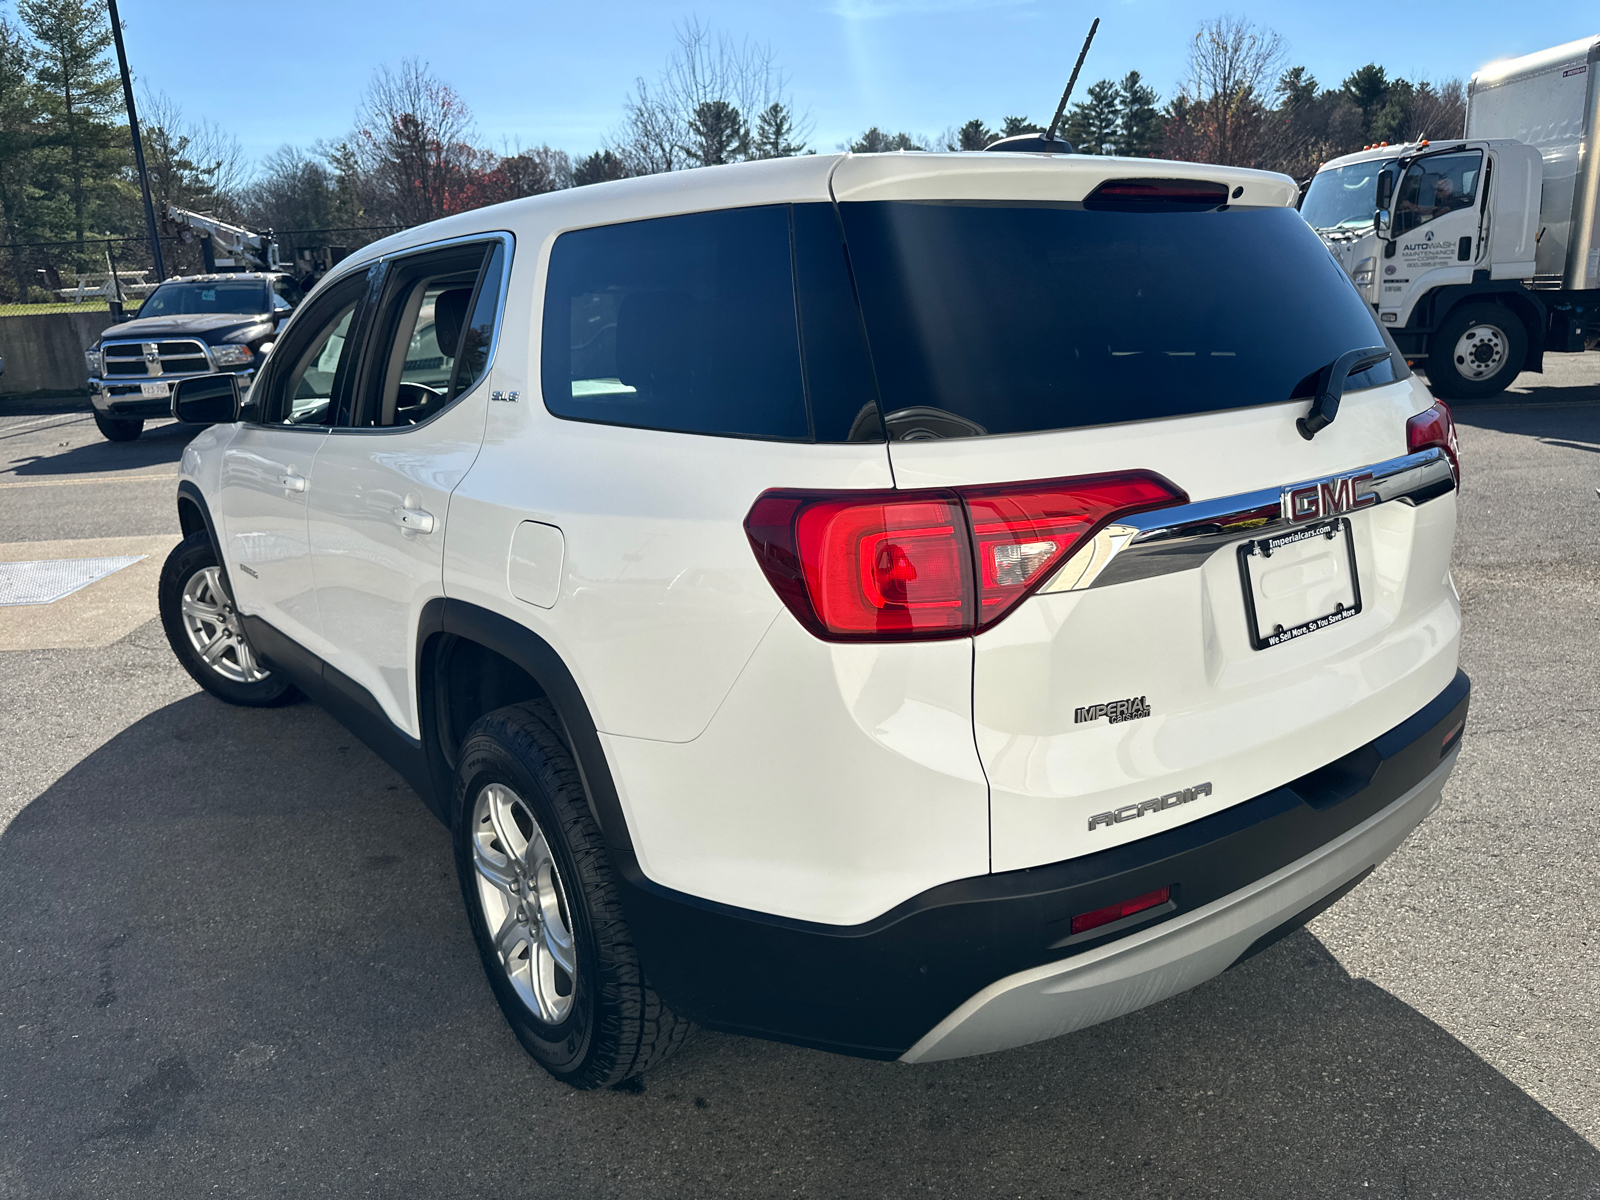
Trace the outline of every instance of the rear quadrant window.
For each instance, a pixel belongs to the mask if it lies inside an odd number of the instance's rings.
[[[810,437],[799,348],[787,207],[773,206],[690,214],[574,231],[559,236],[551,252],[543,325],[542,385],[546,406],[559,417],[672,431],[805,441]]]

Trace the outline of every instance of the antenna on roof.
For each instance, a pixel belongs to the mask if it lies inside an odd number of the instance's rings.
[[[1072,71],[1053,119],[1045,136],[1046,143],[1053,140],[1060,125],[1070,97],[1093,39],[1098,29],[1100,20],[1097,16],[1093,22]]]

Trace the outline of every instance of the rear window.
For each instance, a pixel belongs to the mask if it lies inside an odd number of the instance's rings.
[[[889,435],[908,440],[1046,431],[1272,404],[1312,394],[1318,373],[1351,348],[1392,344],[1320,240],[1294,209],[1234,207],[1193,211],[1092,210],[1076,203],[853,202],[839,206]],[[1391,382],[1405,372],[1404,360],[1392,352],[1391,360],[1349,379],[1347,391]]]

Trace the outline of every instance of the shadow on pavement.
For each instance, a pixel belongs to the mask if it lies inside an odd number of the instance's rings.
[[[128,471],[164,464],[175,464],[181,460],[183,450],[204,426],[168,422],[157,425],[148,424],[136,441],[116,443],[100,439],[65,450],[58,454],[30,455],[13,459],[12,473],[18,476],[50,476]]]
[[[197,694],[152,713],[90,754],[31,803],[0,838],[0,1195],[228,1194],[675,1196],[987,1194],[1042,1196],[1593,1196],[1600,1187],[1600,1153],[1437,1024],[1344,968],[1304,931],[1197,991],[1070,1038],[985,1058],[907,1069],[704,1032],[632,1090],[577,1094],[553,1083],[528,1061],[497,1015],[468,937],[445,832],[395,776],[315,707],[240,711]]]

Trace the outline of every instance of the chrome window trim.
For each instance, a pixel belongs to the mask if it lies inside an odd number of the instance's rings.
[[[1080,591],[1199,568],[1218,549],[1301,523],[1288,518],[1285,499],[1290,492],[1320,484],[1320,478],[1121,517],[1079,547],[1041,590],[1040,594]],[[1375,497],[1374,505],[1394,501],[1414,505],[1456,489],[1454,471],[1441,448],[1430,449],[1338,473],[1326,478],[1347,479],[1365,476],[1363,496]]]
[[[339,435],[393,435],[407,433],[425,428],[454,408],[464,399],[477,391],[493,370],[501,337],[515,248],[515,235],[509,231],[487,231],[409,246],[364,262],[341,276],[370,271],[373,266],[380,264],[388,265],[417,255],[457,246],[498,241],[505,247],[505,261],[497,302],[496,316],[483,373],[472,387],[454,397],[447,406],[419,424],[375,427],[343,425],[324,427],[328,433]],[[363,355],[370,348],[362,346]]]

